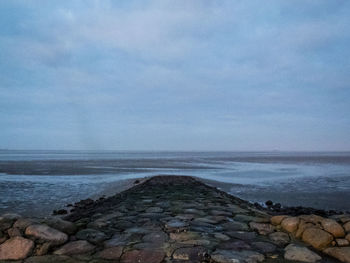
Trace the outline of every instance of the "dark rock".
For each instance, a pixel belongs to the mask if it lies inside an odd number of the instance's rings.
[[[185,248],[180,248],[176,250],[175,251],[173,254],[173,258],[177,260],[188,260],[197,262],[201,262],[204,260],[209,258],[208,251],[203,247],[189,247]]]
[[[269,253],[275,252],[277,248],[276,246],[268,242],[251,242],[252,246],[260,252],[264,254]]]
[[[55,210],[53,211],[53,215],[63,215],[68,213],[69,212],[65,209],[58,209],[60,210]]]
[[[94,244],[98,244],[102,242],[107,239],[107,237],[104,233],[94,229],[90,229],[88,228],[80,231],[76,234],[77,239],[84,240],[86,240]]]
[[[133,251],[128,251],[124,253],[120,261],[122,263],[161,263],[165,257],[165,253],[163,251],[157,250],[131,250]]]
[[[270,200],[266,201],[265,204],[269,207],[273,205],[273,202]]]

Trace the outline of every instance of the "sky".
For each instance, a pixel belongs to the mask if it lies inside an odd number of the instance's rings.
[[[350,1],[346,0],[249,0],[123,0],[119,1],[2,0],[0,4],[0,148],[19,149],[143,150],[248,151],[280,150],[285,151],[350,151]]]

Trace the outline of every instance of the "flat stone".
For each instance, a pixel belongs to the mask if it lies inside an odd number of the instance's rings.
[[[240,207],[240,206],[233,204],[229,204],[227,208],[226,206],[226,210],[228,210],[232,213],[237,214],[244,214],[249,213],[249,211]]]
[[[271,253],[277,250],[276,246],[268,242],[252,242],[251,245],[260,252],[264,254],[269,253]]]
[[[194,216],[196,215],[190,214],[180,214],[174,217],[177,219],[186,221],[187,220],[191,220],[196,217]]]
[[[35,224],[27,227],[25,231],[25,235],[30,236],[32,236],[38,239],[51,242],[52,244],[59,245],[64,243],[68,240],[68,236],[66,234],[59,231],[46,225],[40,224]]]
[[[281,225],[283,229],[290,233],[293,233],[297,231],[300,220],[298,217],[287,217],[282,220]]]
[[[176,233],[170,233],[170,239],[177,241],[183,241],[187,240],[196,239],[200,237],[200,235],[198,233],[190,231],[186,232]]]
[[[184,213],[188,214],[192,214],[204,216],[206,213],[200,210],[192,208],[187,208],[189,209],[184,209]]]
[[[343,262],[349,263],[350,261],[350,247],[332,247],[330,248],[326,248],[323,252]]]
[[[175,219],[174,219],[170,221],[165,224],[165,227],[168,229],[172,229],[185,228],[189,226],[189,223],[179,220]]]
[[[237,221],[244,222],[253,222],[262,223],[266,223],[270,222],[270,219],[267,217],[262,217],[250,216],[242,214],[237,214],[233,219]]]
[[[112,247],[126,245],[128,242],[128,238],[129,240],[130,235],[126,234],[121,234],[117,233],[115,234],[114,234],[112,238],[104,242],[104,246],[108,248],[108,247]]]
[[[162,231],[157,231],[159,232],[154,232],[147,234],[143,237],[143,241],[146,242],[159,243],[163,243],[167,241],[168,239],[168,235]]]
[[[173,256],[174,259],[179,260],[189,260],[193,261],[200,262],[204,260],[208,257],[207,249],[203,248],[205,247],[192,247],[180,248],[174,251]]]
[[[142,243],[138,243],[133,245],[133,249],[139,250],[143,250],[147,249],[151,250],[158,249],[162,249],[165,243],[161,243],[145,242],[140,242]]]
[[[266,235],[271,233],[274,232],[275,228],[273,225],[265,223],[261,223],[251,222],[249,225],[251,229],[258,231],[258,233],[262,235]]]
[[[216,216],[232,216],[232,212],[225,211],[219,210],[213,210],[209,211],[209,214]]]
[[[283,232],[276,232],[269,234],[269,237],[272,242],[280,246],[284,246],[289,243],[290,239],[288,234]]]
[[[125,229],[125,233],[138,234],[145,234],[150,233],[151,230],[147,228],[143,227],[133,227],[131,228]]]
[[[331,244],[333,240],[333,236],[327,232],[323,230],[313,227],[309,228],[308,228],[303,232],[302,239],[303,241],[311,245],[316,249],[321,250],[327,247]]]
[[[213,220],[213,219],[208,217],[205,217],[201,218],[196,218],[192,221],[195,222],[200,222],[212,224],[217,224],[218,222],[217,220]]]
[[[308,262],[312,263],[318,261],[322,259],[319,255],[305,247],[298,246],[293,244],[289,244],[285,249],[284,259],[303,262]]]
[[[64,245],[60,248],[54,252],[54,254],[61,255],[70,255],[83,254],[91,252],[94,250],[95,246],[94,246],[85,240],[78,240],[80,241],[76,241],[70,242]]]
[[[235,241],[231,241],[220,243],[218,246],[219,249],[226,250],[250,250],[251,248],[251,246],[247,243],[241,240],[237,240]]]
[[[230,237],[222,233],[214,233],[214,237],[217,239],[222,240],[220,241],[225,241],[230,240]]]
[[[229,222],[222,224],[222,227],[227,231],[245,231],[249,230],[249,228],[247,224],[242,222],[232,221],[233,222]]]
[[[336,239],[336,241],[337,245],[342,247],[343,246],[348,246],[350,243],[347,239]]]
[[[111,224],[109,223],[111,222],[100,219],[98,219],[94,221],[89,223],[88,225],[87,223],[87,228],[97,229],[101,229],[105,227],[107,227]]]
[[[162,213],[163,211],[163,209],[159,207],[151,207],[147,209],[146,208],[146,213]]]
[[[31,252],[34,247],[34,242],[31,240],[21,237],[13,237],[8,240],[2,244],[0,246],[0,260],[18,260],[26,258]]]
[[[77,230],[77,228],[75,224],[69,221],[66,221],[59,218],[49,218],[44,221],[44,223],[55,229],[56,229],[69,235],[70,235],[74,234]]]
[[[264,261],[265,256],[257,252],[248,250],[237,251],[231,250],[217,250],[211,255],[211,259],[215,262],[220,263],[255,263]]]
[[[86,240],[94,244],[98,244],[102,242],[107,239],[107,235],[102,232],[94,229],[92,229],[87,228],[80,231],[76,234],[76,238],[82,240]]]
[[[255,232],[239,231],[232,231],[224,233],[227,234],[229,236],[233,238],[241,239],[242,240],[251,240],[255,238],[256,238],[257,234]]]
[[[54,255],[46,255],[44,256],[36,256],[30,257],[25,260],[25,263],[83,263],[87,261],[81,261],[77,259],[74,259],[68,256]]]
[[[332,235],[337,238],[346,236],[343,228],[339,223],[338,224],[335,220],[331,219],[323,219],[321,222],[323,229],[328,232],[332,234]]]
[[[203,239],[195,239],[193,240],[189,240],[183,241],[180,243],[186,244],[198,246],[204,246],[208,247],[211,243],[209,240]]]
[[[121,263],[161,263],[165,257],[165,253],[163,251],[157,250],[131,250],[133,251],[128,251],[124,253],[121,259]]]
[[[276,225],[277,225],[281,224],[282,220],[286,218],[287,217],[289,216],[285,215],[277,215],[279,216],[274,216],[270,218],[270,220],[271,224]]]
[[[113,247],[107,248],[98,253],[97,256],[100,258],[108,260],[118,260],[121,256],[123,251],[123,247],[121,246],[116,246],[118,247]]]

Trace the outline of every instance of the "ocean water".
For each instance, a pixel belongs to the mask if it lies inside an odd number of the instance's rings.
[[[210,183],[232,194],[253,202],[263,202],[270,199],[283,205],[297,205],[310,206],[323,209],[350,210],[350,153],[322,152],[301,153],[297,152],[148,152],[78,151],[0,151],[0,213],[9,212],[16,212],[27,215],[47,215],[54,209],[62,208],[66,204],[76,202],[80,200],[105,194],[111,194],[125,186],[125,180],[162,174],[171,175],[189,175],[212,181]]]

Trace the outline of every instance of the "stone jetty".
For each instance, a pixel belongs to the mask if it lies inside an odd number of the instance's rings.
[[[49,262],[74,263],[87,262],[91,263],[106,262],[137,263],[188,263],[192,262],[233,263],[278,262],[350,262],[350,215],[336,215],[328,218],[315,215],[301,215],[297,216],[281,215],[271,215],[268,211],[259,209],[247,202],[202,183],[191,177],[175,176],[156,176],[139,183],[128,190],[108,198],[101,198],[95,201],[89,199],[81,201],[73,205],[70,213],[62,218],[54,217],[40,219],[36,218],[24,218],[15,214],[7,214],[0,216],[0,262],[44,263]]]

